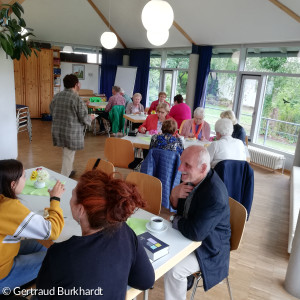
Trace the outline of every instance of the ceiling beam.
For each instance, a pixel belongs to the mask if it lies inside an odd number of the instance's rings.
[[[269,0],[269,1],[282,10],[298,22],[300,23],[300,19],[299,15],[298,15],[293,11],[283,4],[277,0]]]
[[[195,43],[191,38],[183,29],[177,22],[173,21],[173,26],[187,39],[191,44],[195,44]]]
[[[92,0],[87,0],[87,1],[92,7],[102,20],[111,31],[116,34],[118,40],[122,45],[125,48],[127,48],[126,44],[123,41],[112,26],[111,25],[102,13],[98,8],[93,2]]]

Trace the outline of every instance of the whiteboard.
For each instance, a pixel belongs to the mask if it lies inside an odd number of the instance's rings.
[[[130,97],[134,96],[133,95],[133,91],[135,83],[137,68],[138,67],[131,67],[117,66],[117,70],[116,74],[115,81],[114,85],[123,88],[126,94]]]

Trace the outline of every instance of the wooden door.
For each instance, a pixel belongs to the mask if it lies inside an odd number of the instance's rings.
[[[25,90],[24,79],[25,81],[24,74],[24,69],[25,57],[22,55],[20,60],[14,60],[14,70],[15,90],[15,96],[16,104],[26,105],[25,104]]]
[[[43,49],[39,54],[39,71],[40,87],[39,85],[40,93],[40,113],[49,113],[50,111],[49,106],[53,96],[53,50],[49,49]]]
[[[29,107],[30,113],[32,118],[40,118],[40,114],[39,95],[39,86],[38,65],[38,59],[34,54],[27,58],[29,59],[25,62],[24,75],[25,73],[25,104]]]

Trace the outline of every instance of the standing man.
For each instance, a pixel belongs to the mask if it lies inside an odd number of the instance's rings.
[[[68,176],[74,175],[73,168],[73,163],[76,150],[80,150],[84,148],[84,129],[86,125],[90,125],[92,120],[94,119],[94,115],[88,115],[87,107],[78,95],[80,88],[80,83],[76,75],[71,74],[64,77],[63,81],[65,90],[55,95],[50,104],[50,110],[52,117],[52,132],[53,146],[63,147],[63,153],[61,174]]]
[[[177,209],[177,214],[173,220],[173,228],[178,229],[185,237],[194,241],[202,241],[201,246],[165,274],[165,300],[181,300],[186,299],[187,283],[187,277],[200,270],[203,278],[204,290],[208,290],[228,276],[230,249],[230,238],[231,234],[230,225],[230,214],[228,193],[224,184],[216,173],[210,167],[210,159],[207,149],[201,146],[189,146],[181,155],[181,163],[178,170],[182,172],[182,183],[174,188],[171,193],[170,200],[173,207]]]

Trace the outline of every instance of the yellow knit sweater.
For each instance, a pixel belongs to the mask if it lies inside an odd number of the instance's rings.
[[[0,280],[8,275],[13,265],[14,257],[17,256],[20,246],[20,242],[21,238],[39,239],[46,240],[48,239],[53,240],[57,239],[63,229],[64,223],[63,213],[59,201],[55,200],[50,201],[49,217],[46,219],[43,217],[32,212],[18,200],[5,197],[0,194]]]

